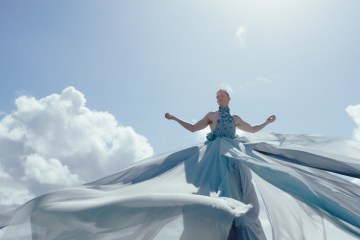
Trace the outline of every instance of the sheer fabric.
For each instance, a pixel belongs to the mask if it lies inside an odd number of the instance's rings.
[[[360,143],[351,140],[301,135],[269,134],[249,134],[245,137],[235,137],[233,130],[218,129],[235,125],[228,117],[227,123],[219,122],[217,129],[208,138],[207,142],[178,151],[152,157],[136,163],[115,174],[82,186],[51,192],[33,199],[22,206],[9,223],[3,221],[3,226],[8,225],[3,240],[18,239],[46,240],[75,239],[119,239],[124,240],[145,239],[218,240],[231,239],[254,240],[266,239],[259,217],[259,199],[264,202],[266,212],[272,228],[272,238],[276,240],[298,240],[327,239],[323,228],[325,218],[341,229],[360,238],[360,187],[345,179],[341,175],[360,178]]]

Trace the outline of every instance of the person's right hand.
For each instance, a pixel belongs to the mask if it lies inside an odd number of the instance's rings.
[[[166,117],[168,120],[172,120],[176,117],[168,113],[166,113],[165,115],[165,119]]]

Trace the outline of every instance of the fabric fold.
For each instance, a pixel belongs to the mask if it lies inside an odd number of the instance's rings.
[[[236,138],[216,137],[202,144],[149,158],[133,164],[117,173],[84,185],[51,192],[35,198],[21,206],[6,228],[6,232],[2,240],[9,240],[112,239],[129,240],[137,239],[158,240],[169,239],[192,240],[204,239],[215,240],[234,239],[259,240],[266,239],[259,216],[261,211],[265,212],[270,223],[273,240],[301,240],[326,239],[324,227],[325,218],[341,229],[360,238],[360,187],[348,181],[345,177],[358,176],[360,169],[360,144],[350,140],[301,135],[257,134]],[[260,209],[260,202],[264,202],[264,208]],[[6,226],[6,221],[2,219],[2,223]]]

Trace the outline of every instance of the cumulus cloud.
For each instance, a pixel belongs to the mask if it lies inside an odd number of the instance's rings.
[[[2,166],[0,164],[0,209],[4,210],[3,209],[3,205],[7,206],[8,205],[20,205],[33,196],[23,185],[18,183],[10,174],[6,172]]]
[[[64,165],[57,159],[52,159],[46,160],[42,157],[37,154],[33,154],[26,157],[24,165],[25,173],[24,180],[33,179],[40,183],[53,184],[57,184],[61,183],[63,185],[69,186],[79,184],[79,176],[76,174],[71,174],[68,166]]]
[[[356,140],[360,141],[360,104],[356,105],[351,105],[346,108],[346,111],[348,114],[353,120],[357,126],[356,127],[353,132],[353,136]]]
[[[86,100],[83,94],[73,87],[68,87],[59,94],[52,94],[40,99],[27,96],[21,96],[15,100],[16,108],[11,114],[4,114],[0,122],[0,180],[1,195],[8,196],[6,203],[19,203],[25,199],[52,189],[66,186],[70,186],[88,182],[115,172],[133,162],[153,155],[153,149],[145,137],[140,135],[130,126],[122,126],[113,115],[107,112],[95,111],[86,107]],[[17,195],[21,201],[12,201]]]
[[[238,27],[238,28],[235,33],[235,38],[238,42],[239,44],[242,48],[246,48],[246,41],[245,36],[246,38],[247,29],[246,27],[242,25],[243,26]]]

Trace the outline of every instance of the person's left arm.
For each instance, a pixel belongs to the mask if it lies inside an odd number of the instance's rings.
[[[242,130],[247,132],[254,133],[259,131],[263,129],[264,127],[273,122],[276,120],[276,116],[274,115],[272,115],[269,117],[267,119],[264,123],[257,125],[252,126],[248,123],[240,118],[239,116],[235,115],[234,118],[235,122],[237,127]]]

